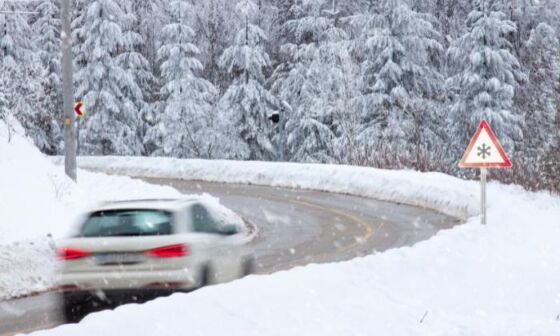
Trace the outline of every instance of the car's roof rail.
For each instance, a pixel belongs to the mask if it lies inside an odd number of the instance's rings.
[[[187,201],[194,200],[197,198],[191,197],[187,197],[183,198],[152,198],[138,199],[118,200],[102,201],[101,204],[115,204],[125,203],[146,202],[172,202]]]

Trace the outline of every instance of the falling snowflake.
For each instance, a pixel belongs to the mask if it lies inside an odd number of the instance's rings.
[[[477,148],[478,152],[477,151],[477,156],[482,156],[482,159],[486,159],[486,157],[491,155],[490,151],[491,149],[491,147],[486,145],[487,144],[482,144],[482,146],[478,146]]]

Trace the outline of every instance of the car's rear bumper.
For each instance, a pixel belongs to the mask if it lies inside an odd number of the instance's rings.
[[[89,305],[94,307],[100,305],[118,305],[128,303],[142,303],[156,298],[170,295],[174,293],[180,292],[183,290],[171,289],[156,289],[138,288],[136,289],[121,289],[99,290],[72,290],[62,291],[62,298],[65,306],[80,306]]]
[[[186,290],[191,289],[197,286],[194,275],[186,268],[175,270],[157,270],[110,272],[63,272],[60,277],[58,283],[58,288],[66,292],[79,291],[93,292],[99,290],[129,291]]]

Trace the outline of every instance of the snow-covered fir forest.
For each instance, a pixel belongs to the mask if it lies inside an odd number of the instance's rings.
[[[457,168],[457,162],[482,117],[487,119],[511,157],[515,168],[508,171],[492,171],[492,176],[507,182],[514,181],[530,188],[560,190],[560,1],[554,0],[114,0],[74,0],[73,25],[74,84],[76,100],[83,100],[87,116],[80,121],[79,155],[139,155],[189,158],[271,160],[356,164],[387,168],[408,168],[439,171],[459,175],[475,173]],[[42,151],[49,154],[63,153],[60,57],[60,6],[57,0],[14,1],[2,0],[0,4],[0,117],[9,120],[17,119]],[[278,112],[281,121],[275,124],[269,117]]]

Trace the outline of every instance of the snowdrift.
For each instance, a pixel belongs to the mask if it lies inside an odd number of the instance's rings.
[[[431,209],[460,218],[465,219],[478,213],[478,198],[479,192],[476,185],[439,173],[420,173],[412,171],[390,171],[351,166],[266,162],[229,161],[225,160],[187,160],[167,158],[105,156],[107,157],[78,157],[78,163],[81,168],[112,174],[141,177],[170,178],[228,183],[253,184],[307,189],[350,194],[406,204]],[[62,163],[63,157],[52,158],[57,163]]]
[[[4,122],[0,122],[0,299],[26,294],[52,286],[55,259],[52,249],[52,239],[47,235],[60,234],[71,220],[71,197],[76,191],[75,185],[46,158],[22,135],[22,130],[17,124],[10,131]]]

